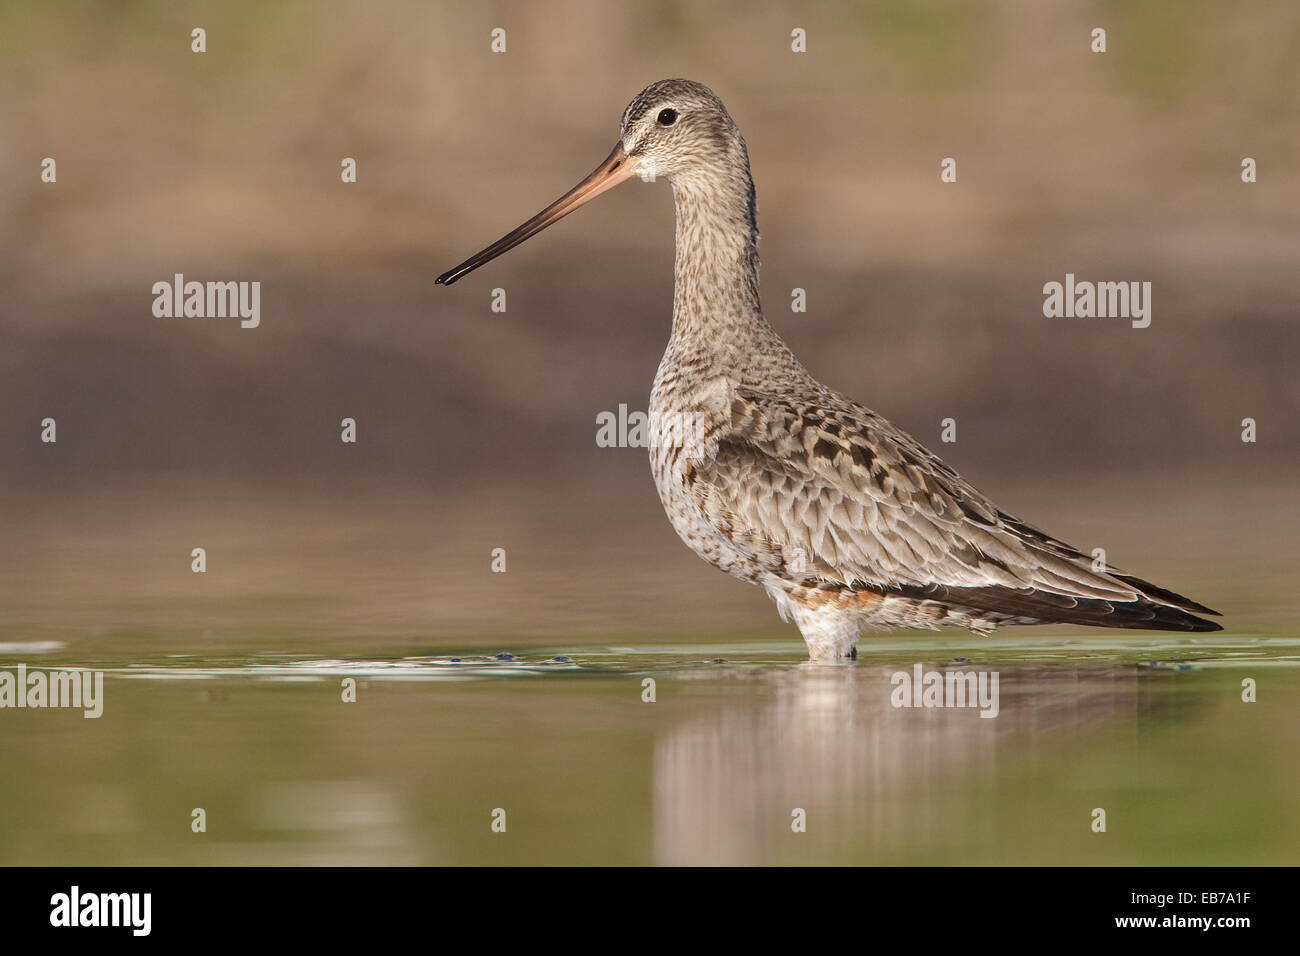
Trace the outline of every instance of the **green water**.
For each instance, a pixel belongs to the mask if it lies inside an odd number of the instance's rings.
[[[1295,864],[1298,858],[1300,639],[1218,635],[1213,642],[1161,637],[945,639],[922,635],[869,640],[857,664],[832,667],[801,664],[802,647],[792,643],[525,648],[514,661],[472,656],[454,663],[447,648],[363,660],[176,655],[145,664],[64,659],[57,645],[0,646],[0,669],[87,664],[105,669],[104,710],[97,720],[72,710],[0,710],[0,864],[838,863],[843,864]],[[998,673],[998,715],[983,719],[976,708],[897,708],[891,704],[891,674],[923,666]],[[1255,680],[1257,701],[1242,702],[1244,678]],[[1093,832],[1094,809],[1105,810],[1106,832]],[[206,832],[191,829],[195,808],[205,811]],[[356,702],[342,700],[348,677],[356,679]],[[504,833],[493,830],[494,811],[504,811]]]

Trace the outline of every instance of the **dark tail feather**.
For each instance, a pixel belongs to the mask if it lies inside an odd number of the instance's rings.
[[[1204,613],[1213,614],[1217,612],[1168,591],[1154,587],[1129,576],[1123,576],[1126,583],[1159,600],[1112,601],[1089,598],[1077,598],[1040,590],[991,587],[904,586],[900,588],[882,589],[882,593],[902,594],[924,600],[930,600],[980,611],[1035,620],[1044,623],[1070,623],[1115,628],[1197,632],[1222,631],[1221,625],[1194,615],[1179,607],[1159,602],[1167,599]]]
[[[1186,611],[1217,616],[1221,616],[1219,612],[1200,604],[1177,593],[1154,585],[1132,575],[1122,573],[1112,572],[1112,576],[1122,581],[1140,592],[1145,596],[1159,602],[1171,605]]]
[[[1058,620],[1064,623],[1082,623],[1121,628],[1192,632],[1210,632],[1224,630],[1220,624],[1194,615],[1178,608],[1146,601],[1128,603],[1097,601],[1085,601],[1080,603],[1106,605],[1113,609],[1107,617],[1104,610],[1099,617],[1089,609],[1079,617],[1063,617]]]

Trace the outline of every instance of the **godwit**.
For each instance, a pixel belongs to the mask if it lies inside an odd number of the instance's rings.
[[[632,100],[621,117],[619,141],[606,159],[571,191],[507,235],[435,280],[447,286],[622,182],[647,171],[672,183],[676,210],[675,290],[671,337],[654,381],[651,399],[651,466],[658,492],[675,531],[703,559],[768,591],[784,619],[794,619],[816,662],[855,658],[858,636],[867,627],[933,628],[952,624],[985,634],[1001,624],[1072,623],[1155,630],[1212,631],[1221,627],[1190,613],[1219,613],[1115,568],[1096,569],[1090,557],[1001,510],[912,437],[876,414],[814,380],[766,321],[759,300],[756,204],[745,141],[721,101],[699,83],[674,78],[652,84]]]

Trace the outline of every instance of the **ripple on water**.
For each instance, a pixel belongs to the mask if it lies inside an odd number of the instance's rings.
[[[579,666],[566,657],[562,660],[551,658],[529,662],[511,656],[508,663],[498,657],[484,658],[444,658],[426,657],[404,658],[395,661],[328,659],[221,665],[161,665],[135,664],[119,668],[104,668],[107,675],[130,679],[172,681],[186,680],[251,679],[284,683],[299,682],[316,682],[352,676],[382,681],[439,682],[465,681],[495,677],[510,677],[579,670]]]
[[[453,682],[546,675],[603,675],[672,671],[679,677],[738,676],[745,672],[779,670],[806,663],[803,642],[784,640],[729,643],[705,642],[696,643],[563,647],[525,655],[500,650],[471,656],[403,656],[390,659],[304,658],[242,658],[184,654],[171,655],[164,663],[124,663],[99,669],[112,678],[164,681],[251,679],[284,683],[324,681],[348,676],[391,682]],[[1300,637],[1254,634],[1219,636],[1213,641],[1166,635],[1105,635],[1042,639],[1010,635],[979,639],[963,634],[884,634],[861,641],[857,666],[946,661],[1010,667],[1017,665],[1066,666],[1110,663],[1164,670],[1271,666],[1286,667],[1300,663]],[[0,653],[31,655],[61,650],[67,645],[56,641],[0,643]]]
[[[0,654],[37,654],[52,653],[67,647],[66,643],[61,641],[19,641],[15,642],[0,642]]]

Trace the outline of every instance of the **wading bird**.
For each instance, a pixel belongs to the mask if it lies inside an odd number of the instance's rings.
[[[1114,568],[1096,569],[1090,557],[1001,510],[912,437],[873,412],[814,380],[766,321],[759,300],[756,204],[745,141],[722,103],[709,89],[695,82],[673,79],[653,83],[631,101],[621,119],[619,141],[606,159],[571,191],[507,235],[435,280],[447,286],[559,220],[602,193],[635,176],[669,180],[676,200],[676,250],[672,332],[654,382],[651,400],[651,466],[657,489],[675,531],[696,553],[722,570],[766,589],[785,619],[794,619],[815,662],[854,658],[864,628],[962,626],[984,634],[1003,624],[1071,623],[1109,627],[1185,631],[1220,631],[1220,625],[1193,615],[1216,611]]]

